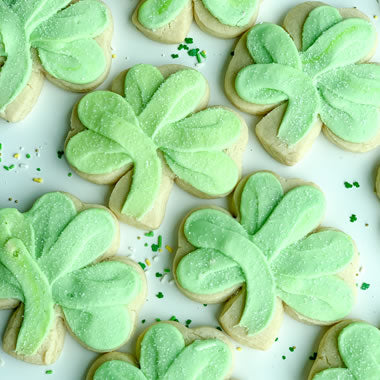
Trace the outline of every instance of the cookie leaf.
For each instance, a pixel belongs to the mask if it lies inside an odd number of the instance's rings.
[[[50,42],[56,43],[58,42],[65,43],[82,39],[93,38],[101,34],[109,23],[107,9],[103,4],[96,0],[82,0],[57,13],[42,23],[35,29],[30,38],[33,46],[37,48],[42,47],[48,48]]]
[[[295,278],[281,275],[275,275],[276,279],[277,291],[280,298],[294,310],[303,315],[311,319],[326,322],[331,322],[339,320],[349,314],[352,309],[354,302],[354,296],[353,291],[350,286],[337,276],[326,276],[308,279]]]
[[[247,48],[249,52],[256,64],[268,64],[277,63],[285,66],[289,66],[295,69],[301,70],[301,62],[298,51],[293,41],[287,32],[279,26],[268,23],[264,23],[253,27],[247,36]]]
[[[143,110],[151,99],[153,95],[164,81],[164,78],[159,70],[152,65],[140,64],[132,67],[127,73],[125,79],[124,92],[125,90],[125,98],[132,107],[136,115],[140,115]]]
[[[342,21],[343,19],[339,12],[336,8],[329,6],[319,6],[311,11],[308,16],[305,22],[303,27],[302,38],[302,47],[303,51],[305,51],[316,42],[317,39],[326,31],[336,24]]]
[[[331,368],[333,369],[328,369],[321,372],[317,374],[313,377],[313,380],[335,380],[339,379],[340,380],[356,380],[356,379],[351,373],[348,369],[340,368]]]
[[[4,265],[0,263],[0,299],[17,299],[24,303],[24,296],[21,288],[19,283],[16,278]],[[1,256],[1,247],[0,249],[0,258]]]
[[[53,286],[53,297],[56,303],[64,307],[72,309],[81,309],[85,310],[89,308],[114,306],[115,305],[126,305],[138,295],[141,289],[141,281],[138,273],[131,267],[119,261],[106,261],[76,271],[68,274],[62,277],[55,282]]]
[[[46,254],[56,241],[63,230],[72,219],[76,216],[77,212],[74,203],[69,197],[62,193],[55,192],[44,195],[37,200],[29,211],[24,214],[25,217],[33,227],[34,232],[35,250],[35,256],[37,259]]]
[[[169,380],[179,379],[186,380],[190,380],[194,379],[194,369],[195,362],[197,367],[197,378],[204,379],[217,379],[225,378],[228,373],[232,363],[232,357],[229,347],[223,342],[216,339],[211,339],[207,340],[197,340],[187,347],[176,357],[166,373],[164,379]]]
[[[70,139],[66,148],[66,156],[70,163],[78,170],[84,173],[91,174],[106,174],[132,164],[132,160],[121,145],[108,138],[89,130],[82,131]]]
[[[359,380],[376,379],[380,372],[380,331],[375,327],[365,323],[357,322],[358,323],[353,323],[343,329],[338,338],[338,345],[340,354],[343,360],[355,379]]]
[[[192,152],[221,150],[229,146],[239,138],[241,129],[241,122],[237,115],[230,111],[222,108],[209,108],[209,109],[199,112],[173,124],[169,124],[160,129],[155,136],[154,141],[160,148],[173,150],[179,152]]]
[[[96,371],[94,375],[93,380],[103,380],[109,378],[113,380],[126,380],[124,379],[133,380],[148,380],[144,375],[141,370],[136,367],[128,362],[119,360],[111,360],[113,361],[108,361],[102,364]]]
[[[182,259],[178,265],[176,272],[177,279],[181,286],[192,293],[201,294],[216,294],[227,290],[237,285],[245,282],[244,276],[238,263],[229,258],[217,250],[213,249],[200,248],[188,254]]]
[[[133,327],[133,322],[129,313],[125,305],[117,305],[108,307],[96,308],[78,309],[62,308],[67,322],[74,336],[92,349],[103,352],[113,350],[124,344],[129,337]]]
[[[308,48],[305,52],[300,53],[304,70],[309,76],[313,77],[326,71],[339,67],[356,63],[368,56],[375,45],[376,41],[376,31],[373,25],[369,21],[357,18],[346,19],[333,26],[320,36],[313,45]],[[368,41],[368,44],[362,44],[361,41]]]
[[[39,265],[48,278],[50,283],[67,273],[74,271],[83,267],[100,257],[109,249],[116,235],[116,227],[114,219],[108,211],[102,209],[94,208],[82,211],[67,225],[49,251],[38,260]]]
[[[270,173],[261,172],[251,176],[248,179],[241,194],[240,205],[240,223],[251,236],[258,231],[257,230],[261,228],[271,213],[283,197],[283,190],[281,184],[275,176]]]
[[[195,152],[184,153],[166,149],[163,150],[166,161],[171,169],[178,177],[198,190],[211,196],[215,196],[229,193],[234,187],[239,177],[239,173],[235,163],[228,155],[223,152]]]
[[[313,278],[328,275],[335,274],[343,270],[353,259],[355,250],[352,240],[344,233],[332,230],[328,230],[315,233],[281,251],[283,252],[272,261],[271,266],[274,273],[281,275],[298,278]]]
[[[146,333],[141,343],[140,364],[142,371],[148,380],[161,379],[166,379],[168,378],[166,374],[173,361],[181,352],[185,347],[185,342],[182,334],[177,328],[171,325],[155,324]]]

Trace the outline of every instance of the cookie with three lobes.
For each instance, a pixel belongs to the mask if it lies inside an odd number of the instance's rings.
[[[238,36],[255,24],[259,12],[260,0],[152,0],[141,0],[133,15],[132,20],[135,25],[144,35],[153,40],[166,43],[179,43],[183,42],[188,33],[193,20],[193,15],[199,27],[206,32],[220,38],[233,38]]]
[[[77,1],[65,0],[35,0],[31,1],[19,0],[0,0],[0,117],[12,122],[20,121],[27,116],[36,103],[42,88],[45,77],[56,85],[68,90],[78,92],[85,92],[93,89],[102,83],[108,74],[111,63],[111,50],[110,46],[113,30],[113,23],[111,13],[105,4],[97,0],[81,0]]]
[[[266,115],[256,126],[256,133],[264,148],[277,160],[288,165],[293,165],[302,159],[320,133],[321,128],[328,139],[341,148],[355,152],[366,152],[380,145],[380,65],[368,62],[375,53],[377,38],[376,29],[364,14],[356,9],[337,9],[318,2],[306,2],[292,9],[284,19],[284,28],[273,24],[266,23],[255,26],[243,36],[236,47],[234,56],[227,70],[225,81],[225,91],[232,103],[242,110],[251,114]]]
[[[376,380],[380,379],[380,331],[376,327],[362,321],[348,320],[344,320],[328,330],[322,339],[318,351],[318,355],[309,375],[309,380]]]
[[[206,79],[196,70],[176,65],[169,65],[156,68],[150,65],[136,65],[116,78],[110,91],[99,91],[86,95],[73,110],[72,129],[67,138],[65,152],[68,162],[79,175],[86,179],[99,184],[116,184],[110,198],[109,205],[121,221],[146,229],[158,228],[164,216],[166,203],[174,181],[185,190],[199,197],[208,198],[222,197],[231,192],[237,184],[240,175],[241,157],[247,142],[247,126],[240,116],[232,110],[222,107],[203,108],[208,105],[209,91]]]
[[[215,303],[226,302],[219,318],[220,323],[229,336],[241,343],[257,349],[267,349],[273,344],[281,326],[284,310],[298,321],[319,325],[329,325],[347,316],[353,307],[356,293],[355,276],[358,264],[358,257],[354,242],[348,235],[334,229],[320,227],[326,207],[326,202],[322,191],[314,185],[297,180],[284,180],[269,172],[258,172],[242,180],[234,192],[232,212],[236,219],[222,208],[202,208],[188,214],[179,230],[179,247],[174,260],[174,272],[177,285],[186,296],[200,303]]]
[[[109,210],[101,206],[84,204],[69,194],[56,192],[46,194],[37,200],[28,212],[22,213],[10,208],[0,210],[0,309],[17,308],[10,319],[3,338],[3,350],[16,358],[30,363],[47,365],[56,361],[63,348],[66,327],[84,347],[94,351],[107,352],[116,349],[128,341],[133,332],[138,312],[144,301],[146,293],[146,282],[145,275],[137,264],[119,256],[113,256],[119,245],[119,230],[117,220]]]
[[[230,342],[224,334],[213,328],[205,327],[190,329],[176,322],[160,322],[147,328],[138,339],[136,350],[140,365],[138,365],[134,357],[125,353],[115,352],[101,356],[94,362],[89,371],[86,380],[102,380],[106,379],[121,380],[158,380],[162,379],[169,380],[191,380],[195,379],[222,380],[228,379],[233,367],[233,352]]]

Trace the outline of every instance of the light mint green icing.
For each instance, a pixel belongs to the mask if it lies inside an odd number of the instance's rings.
[[[338,336],[338,347],[340,355],[347,368],[333,368],[322,371],[313,377],[314,380],[333,380],[337,379],[348,380],[378,380],[380,372],[380,332],[376,327],[360,322],[354,322],[343,329]]]
[[[46,71],[54,77],[75,84],[85,84],[93,82],[104,73],[106,66],[106,60],[102,48],[92,39],[101,34],[110,22],[107,9],[102,3],[96,0],[82,0],[69,6],[71,0],[38,0],[34,1],[18,0],[8,2],[0,0],[0,56],[6,57],[5,63],[0,70],[0,111],[4,110],[21,92],[27,84],[32,72],[31,48],[36,48],[43,66]]]
[[[257,11],[260,3],[258,0],[202,0],[203,4],[210,12],[213,16],[219,20],[222,24],[230,26],[243,27],[248,25]]]
[[[24,303],[23,321],[17,339],[16,353],[23,355],[33,355],[39,348],[51,330],[55,315],[54,306],[58,305],[62,307],[67,323],[75,336],[90,348],[101,351],[115,349],[128,339],[134,322],[126,307],[138,294],[142,286],[141,278],[134,268],[120,261],[109,261],[91,264],[103,256],[111,246],[117,233],[117,225],[109,211],[99,208],[91,208],[78,213],[71,198],[61,193],[48,193],[37,200],[30,211],[23,214],[14,209],[0,209],[0,299],[17,299]]]
[[[158,196],[162,179],[162,167],[159,150],[175,175],[198,190],[210,196],[219,196],[230,192],[234,187],[238,179],[238,169],[236,164],[223,150],[235,143],[241,132],[241,121],[235,113],[223,108],[210,108],[197,113],[193,113],[206,93],[207,87],[204,77],[195,70],[182,70],[171,75],[165,80],[158,69],[149,65],[136,65],[128,71],[125,81],[125,98],[112,92],[98,91],[84,97],[78,105],[78,116],[87,129],[71,138],[66,149],[66,156],[70,164],[80,171],[87,174],[105,174],[124,168],[126,172],[133,164],[133,180],[121,213],[140,219],[151,210]]]
[[[240,223],[224,212],[212,209],[202,209],[191,214],[185,222],[184,231],[186,238],[196,249],[180,260],[176,273],[180,285],[187,290],[198,295],[209,295],[223,292],[235,286],[245,284],[245,306],[239,324],[247,329],[248,335],[255,335],[267,327],[273,318],[276,296],[280,298],[298,313],[315,320],[329,322],[342,318],[348,314],[353,306],[354,296],[351,287],[337,276],[354,258],[354,248],[352,240],[344,233],[333,230],[327,230],[311,233],[320,224],[325,208],[325,200],[322,192],[311,186],[298,186],[284,195],[281,184],[272,173],[260,172],[249,177],[243,187],[240,202]]]
[[[232,357],[231,352],[227,344],[220,340],[216,339],[195,340],[194,342],[186,346],[182,333],[173,325],[166,323],[160,323],[150,327],[146,332],[141,342],[140,363],[141,370],[128,362],[117,360],[106,361],[95,371],[94,380],[112,379],[115,380],[191,380],[195,379],[200,380],[224,380],[232,367]]]
[[[346,141],[353,143],[364,143],[376,136],[380,127],[380,89],[379,84],[380,66],[375,64],[360,64],[372,51],[376,43],[376,30],[370,22],[360,18],[343,19],[338,10],[329,6],[320,6],[311,11],[304,24],[302,38],[302,51],[298,52],[294,43],[285,30],[276,25],[264,23],[253,27],[247,37],[247,48],[255,63],[242,69],[237,76],[235,85],[238,95],[246,101],[257,104],[278,104],[287,100],[288,106],[278,131],[278,138],[290,146],[296,144],[306,136],[317,120],[318,115],[326,126],[336,135]]]
[[[249,24],[251,20],[257,11],[259,4],[259,0],[201,0],[204,6],[222,24],[230,26],[243,27]],[[155,30],[163,27],[167,25],[172,21],[176,19],[189,2],[189,0],[146,0],[140,7],[138,11],[138,20],[143,26],[151,30]]]

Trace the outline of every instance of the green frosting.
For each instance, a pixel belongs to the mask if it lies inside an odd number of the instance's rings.
[[[70,164],[80,171],[87,174],[106,174],[122,168],[126,170],[133,164],[133,180],[121,213],[140,219],[151,210],[158,196],[162,179],[162,166],[159,151],[175,175],[198,190],[211,196],[219,196],[230,192],[234,187],[238,179],[238,169],[236,164],[223,150],[237,141],[241,131],[241,123],[236,114],[223,108],[211,108],[192,114],[206,93],[207,85],[203,76],[195,70],[183,70],[171,75],[165,80],[158,69],[149,65],[136,65],[128,71],[125,81],[125,98],[112,92],[100,91],[89,94],[82,99],[78,107],[78,114],[81,121],[87,129],[71,138],[66,149],[66,156]]]
[[[128,362],[117,360],[107,361],[98,368],[94,376],[94,380],[112,379],[117,380],[175,380],[179,379],[184,380],[220,380],[225,379],[232,365],[232,356],[229,347],[223,342],[217,339],[197,340],[186,347],[182,333],[174,326],[167,323],[160,323],[150,327],[145,334],[141,343],[140,362],[141,369],[139,369]]]
[[[119,261],[109,261],[91,265],[94,261],[99,260],[111,246],[117,233],[117,226],[111,214],[104,209],[92,208],[77,213],[73,200],[61,193],[48,193],[37,200],[30,211],[23,214],[14,209],[0,209],[0,299],[17,299],[25,304],[22,326],[17,338],[16,353],[23,355],[34,355],[48,335],[55,317],[54,305],[58,305],[62,307],[67,323],[75,336],[85,344],[95,350],[104,351],[113,349],[121,345],[129,336],[134,323],[126,307],[140,292],[142,285],[139,275],[132,267]]]
[[[178,265],[176,275],[181,286],[187,290],[198,295],[208,295],[221,293],[235,286],[245,284],[245,306],[239,324],[247,329],[248,335],[256,335],[270,324],[274,314],[276,297],[280,298],[298,313],[315,320],[329,322],[342,318],[348,314],[353,306],[354,296],[351,287],[336,275],[352,261],[354,254],[354,247],[350,238],[343,233],[333,230],[325,230],[309,234],[320,224],[325,208],[325,200],[322,192],[311,186],[298,186],[284,195],[281,184],[273,174],[260,172],[249,177],[242,190],[240,204],[240,223],[224,212],[212,209],[202,209],[191,214],[187,219],[184,226],[184,232],[187,239],[196,249],[185,256]]]
[[[6,57],[5,63],[0,70],[0,111],[2,111],[20,94],[27,84],[32,72],[31,48],[37,49],[42,64],[45,70],[55,78],[75,84],[86,84],[94,81],[102,75],[106,67],[106,60],[102,49],[93,38],[101,34],[110,22],[107,9],[103,4],[96,0],[82,0],[69,6],[71,0],[37,0],[33,1],[17,0],[12,1],[0,0],[0,56]]]
[[[246,101],[257,104],[278,104],[287,100],[288,106],[278,131],[278,138],[290,146],[296,144],[306,136],[317,120],[318,115],[326,126],[336,135],[346,141],[353,143],[363,143],[372,139],[380,130],[380,88],[379,84],[380,74],[380,66],[375,64],[360,64],[360,61],[367,57],[374,48],[376,41],[376,30],[370,22],[360,18],[343,19],[338,10],[329,6],[320,6],[310,12],[303,27],[302,42],[302,51],[298,52],[294,43],[284,29],[274,24],[261,24],[252,28],[247,37],[247,47],[255,63],[242,69],[237,76],[235,85],[238,95]]]
[[[259,0],[202,0],[203,3],[207,10],[224,25],[242,27],[248,25],[256,12],[259,5]],[[139,22],[148,29],[155,30],[167,25],[177,17],[189,2],[189,0],[146,0],[140,7],[138,13]]]
[[[380,332],[376,327],[360,322],[354,322],[343,329],[338,336],[338,347],[340,355],[347,368],[335,368],[324,370],[313,377],[314,380],[333,380],[337,379],[348,380],[378,380],[380,371]]]

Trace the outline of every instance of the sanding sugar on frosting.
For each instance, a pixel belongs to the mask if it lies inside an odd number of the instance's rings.
[[[216,338],[208,339],[198,339],[187,345],[182,332],[173,324],[163,322],[150,326],[144,334],[141,342],[140,353],[140,369],[128,361],[118,360],[105,360],[96,370],[92,380],[114,379],[119,380],[129,379],[144,380],[173,380],[177,379],[186,380],[196,379],[219,380],[224,380],[230,371],[233,363],[231,349],[225,342]]]
[[[350,237],[339,231],[328,229],[313,232],[320,224],[326,207],[323,193],[314,186],[306,185],[296,187],[284,194],[281,183],[273,174],[266,172],[258,172],[250,177],[238,187],[237,193],[241,195],[238,206],[240,218],[239,222],[224,211],[213,209],[201,209],[190,214],[186,219],[184,225],[184,235],[194,249],[181,258],[175,272],[180,287],[198,297],[220,294],[240,285],[244,284],[245,303],[242,314],[239,318],[239,326],[244,328],[248,337],[253,337],[267,328],[272,322],[276,312],[277,298],[281,299],[290,308],[305,318],[321,323],[331,323],[344,317],[351,311],[354,301],[354,292],[351,286],[337,275],[345,269],[354,259],[355,251],[354,245]]]
[[[363,322],[353,322],[341,330],[337,338],[337,343],[339,354],[346,368],[329,368],[318,373],[311,379],[316,380],[334,380],[338,379],[357,380],[375,380],[379,378],[380,370],[380,331],[375,327]]]
[[[88,84],[98,79],[106,69],[106,59],[102,48],[93,38],[99,36],[107,27],[110,23],[109,13],[105,5],[96,0],[82,0],[70,5],[71,0],[41,0],[33,1],[13,0],[0,0],[0,54],[5,60],[0,69],[0,111],[4,111],[7,106],[14,101],[26,86],[31,76],[33,63],[31,47],[37,49],[39,58],[44,69],[54,78],[74,84]]]
[[[0,300],[17,300],[24,304],[23,318],[15,349],[16,354],[22,357],[36,354],[52,329],[56,318],[56,306],[60,306],[67,324],[75,337],[89,348],[98,351],[107,351],[117,348],[128,339],[133,329],[134,318],[126,306],[136,298],[142,290],[144,284],[138,271],[126,262],[118,261],[99,261],[112,247],[117,236],[118,230],[117,223],[111,213],[104,208],[96,207],[88,208],[78,212],[72,198],[64,193],[47,193],[38,199],[30,210],[23,214],[14,209],[0,209]]]
[[[91,175],[104,175],[125,168],[124,173],[128,172],[133,164],[133,178],[129,191],[125,189],[126,197],[120,213],[140,221],[153,207],[160,193],[160,188],[164,178],[162,157],[175,176],[208,196],[217,197],[231,192],[238,180],[239,174],[238,165],[223,151],[238,142],[243,129],[242,122],[234,112],[222,107],[209,108],[193,114],[207,92],[207,81],[198,71],[186,69],[178,71],[165,79],[158,69],[149,65],[137,65],[129,70],[125,79],[125,97],[106,91],[98,91],[85,96],[78,105],[78,117],[86,129],[69,139],[66,149],[66,156],[69,163],[80,172]]]
[[[363,63],[373,51],[377,39],[375,27],[367,20],[359,18],[344,19],[336,8],[328,6],[318,6],[309,13],[303,26],[302,35],[302,50],[298,51],[291,37],[282,27],[267,23],[254,26],[248,33],[246,47],[255,63],[240,70],[236,78],[235,87],[238,96],[247,102],[260,105],[277,104],[287,101],[287,108],[277,133],[278,139],[289,146],[297,144],[307,136],[319,118],[334,135],[346,142],[357,144],[364,144],[377,136],[380,129],[380,86],[378,85],[380,76],[380,65]]]

